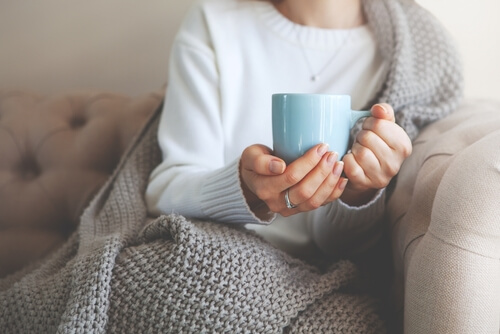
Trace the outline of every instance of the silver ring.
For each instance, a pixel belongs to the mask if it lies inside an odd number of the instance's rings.
[[[289,196],[289,189],[287,189],[285,193],[285,202],[288,209],[293,209],[297,207],[297,205],[295,205],[290,201]]]

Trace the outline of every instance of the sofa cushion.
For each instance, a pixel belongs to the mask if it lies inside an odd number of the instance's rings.
[[[117,165],[122,154],[131,140],[163,98],[158,92],[138,97],[131,97],[117,94],[84,92],[44,97],[28,92],[0,92],[0,277],[44,256],[59,245],[75,230],[81,214],[93,196],[106,181]]]
[[[462,152],[492,133],[500,129],[500,102],[495,100],[466,100],[455,112],[441,120],[427,126],[415,140],[413,144],[413,153],[404,163],[397,178],[394,190],[388,202],[387,211],[392,239],[394,266],[396,276],[394,289],[397,306],[402,309],[406,271],[414,253],[423,237],[428,231],[438,190],[442,185],[442,177]],[[475,160],[470,164],[477,164]]]

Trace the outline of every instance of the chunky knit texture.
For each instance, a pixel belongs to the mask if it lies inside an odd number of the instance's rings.
[[[439,22],[428,12],[412,0],[365,0],[363,4],[368,21],[372,28],[384,57],[390,60],[390,69],[386,83],[381,95],[377,97],[374,103],[385,102],[390,104],[395,110],[397,123],[403,127],[411,139],[415,139],[422,127],[447,115],[457,108],[462,97],[463,89],[463,77],[460,59],[452,40]]]
[[[83,215],[79,231],[62,248],[43,264],[25,276],[21,274],[0,281],[0,326],[4,333],[85,333],[90,332],[133,333],[156,332],[187,333],[219,332],[240,333],[280,333],[286,328],[291,332],[307,332],[313,327],[323,328],[334,333],[358,332],[367,333],[384,332],[384,325],[376,311],[376,301],[364,295],[340,293],[340,289],[353,282],[357,276],[356,268],[348,261],[338,262],[323,272],[278,250],[247,230],[209,222],[188,221],[180,216],[162,216],[154,220],[148,220],[142,197],[150,170],[161,159],[156,139],[158,111],[112,178],[96,197]]]
[[[41,263],[0,281],[0,328],[4,333],[165,332],[201,333],[205,332],[294,333],[326,332],[331,333],[384,333],[384,325],[377,315],[375,302],[367,296],[341,290],[357,278],[355,267],[349,262],[338,262],[323,272],[274,248],[246,230],[215,223],[188,221],[179,216],[163,216],[149,222],[143,197],[149,174],[160,159],[156,135],[158,120],[157,111],[125,155],[116,171],[83,214],[78,230],[61,249]],[[398,121],[413,139],[422,126],[449,113],[458,105],[462,84],[460,66],[446,37],[433,19],[411,1],[369,0],[364,2],[367,16],[391,64],[388,80],[378,101],[390,102],[397,111]]]

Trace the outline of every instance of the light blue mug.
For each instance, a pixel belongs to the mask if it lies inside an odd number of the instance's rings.
[[[349,95],[313,94],[285,94],[272,94],[272,125],[274,154],[282,159],[288,164],[301,156],[318,143],[325,143],[329,145],[329,150],[337,152],[340,158],[347,152],[349,141],[350,130],[359,119],[371,115],[370,111],[356,111],[351,109],[351,99]]]

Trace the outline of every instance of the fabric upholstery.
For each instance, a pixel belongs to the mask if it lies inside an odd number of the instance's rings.
[[[427,127],[414,142],[413,154],[404,164],[398,176],[396,185],[388,203],[388,207],[396,278],[395,291],[398,308],[402,311],[404,297],[407,315],[406,324],[414,330],[420,327],[422,333],[456,333],[467,328],[466,332],[483,333],[492,332],[487,323],[495,325],[498,333],[498,315],[500,311],[499,284],[491,284],[492,280],[498,282],[498,262],[500,245],[499,216],[500,142],[500,103],[491,101],[467,101],[455,113]],[[441,319],[437,328],[428,319]],[[470,327],[480,324],[485,328]],[[472,305],[479,298],[478,305]]]
[[[127,145],[162,98],[161,94],[154,93],[137,97],[106,93],[83,92],[44,97],[26,92],[0,92],[0,277],[42,257],[59,245],[74,231],[83,210],[97,191],[111,175]]]
[[[144,122],[162,100],[162,95],[156,93],[135,98],[112,94],[78,93],[48,97],[22,92],[2,92],[0,96],[0,276],[4,276],[43,257],[61,244],[74,230],[85,207],[115,169],[124,151]],[[483,174],[473,174],[480,169],[496,176],[500,170],[496,160],[500,137],[500,103],[489,101],[467,101],[455,113],[427,127],[415,141],[413,154],[403,165],[388,202],[388,215],[390,223],[395,271],[395,295],[399,308],[403,307],[404,288],[409,284],[417,286],[413,293],[405,297],[412,307],[419,303],[435,315],[439,304],[431,304],[432,289],[440,279],[450,280],[464,263],[456,260],[472,260],[471,254],[479,254],[485,259],[492,259],[498,274],[498,231],[490,230],[498,225],[498,212],[483,210],[485,215],[478,216],[474,211],[451,202],[456,198],[468,196],[492,209],[491,201],[498,204],[498,196],[484,196],[481,191],[492,190]],[[443,299],[462,315],[477,307],[469,307],[475,295],[481,298],[480,313],[489,317],[491,308],[498,318],[500,298],[496,298],[500,289],[484,290],[495,286],[484,282],[472,296],[462,291],[450,295],[461,297],[469,306],[464,308],[448,299]],[[464,218],[474,221],[474,229],[456,228],[450,224],[461,210],[474,213]],[[466,265],[468,275],[462,275],[460,284],[484,280],[484,276],[474,274],[484,269]],[[492,246],[486,247],[488,240],[479,242],[454,233],[465,233],[476,230],[480,236],[488,236]],[[429,271],[424,267],[431,263],[437,264],[440,257],[450,266],[438,266],[443,272]],[[442,246],[461,242],[460,247],[444,256]],[[467,181],[476,183],[467,196],[468,187],[459,187]],[[483,308],[487,297],[493,299],[491,307]],[[443,223],[433,227],[432,223],[440,220],[448,224],[445,229]],[[411,312],[420,317],[428,319],[428,315]],[[423,272],[427,280],[417,279]],[[479,264],[486,267],[490,261]],[[420,332],[429,332],[429,326]],[[465,255],[460,254],[461,250],[467,250]],[[499,185],[493,181],[493,188]],[[440,241],[449,238],[445,244]]]

